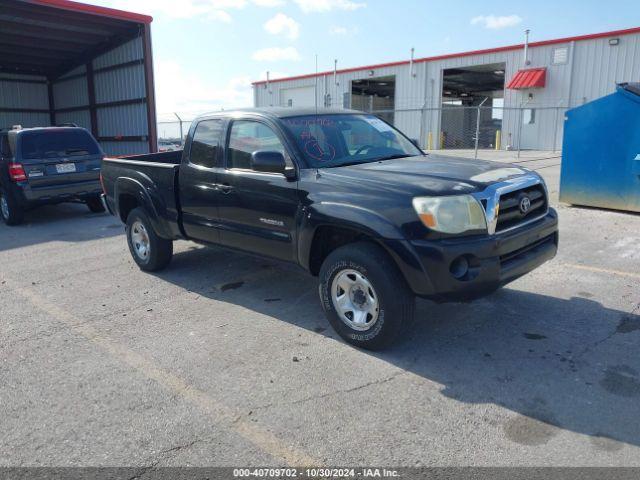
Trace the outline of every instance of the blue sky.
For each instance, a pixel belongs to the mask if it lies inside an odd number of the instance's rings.
[[[189,118],[206,111],[235,107],[250,106],[252,102],[251,82],[265,77],[265,72],[270,70],[272,78],[314,72],[317,53],[320,70],[331,70],[336,57],[340,68],[407,59],[413,46],[418,57],[493,47],[522,42],[524,28],[532,29],[531,41],[640,26],[640,9],[636,0],[619,0],[613,5],[597,0],[478,1],[462,0],[451,2],[424,0],[87,0],[91,3],[153,15],[152,27],[157,95],[157,109],[160,118],[169,118],[174,110]]]

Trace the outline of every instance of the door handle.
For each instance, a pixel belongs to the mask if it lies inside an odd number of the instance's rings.
[[[225,183],[225,184],[218,185],[220,190],[223,194],[227,194],[231,193],[234,187],[230,185]]]

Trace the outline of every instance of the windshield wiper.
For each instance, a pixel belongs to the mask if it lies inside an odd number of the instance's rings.
[[[363,161],[353,161],[349,162],[339,163],[332,165],[328,165],[324,168],[334,168],[347,166],[358,165],[364,163],[370,163],[368,162],[370,161],[367,160]]]
[[[381,161],[390,160],[400,158],[406,158],[414,155],[400,154],[394,154],[392,155],[385,156],[378,158],[370,158],[357,161],[346,162],[342,163],[337,163],[333,165],[327,165],[322,168],[336,168],[340,167],[358,165],[368,163],[373,163]]]
[[[400,154],[392,154],[394,155],[389,155],[372,160],[377,162],[379,161],[383,161],[402,158],[407,158],[412,156],[414,155]]]

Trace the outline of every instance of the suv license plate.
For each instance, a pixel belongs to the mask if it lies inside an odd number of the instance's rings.
[[[64,164],[58,164],[56,165],[56,169],[57,173],[71,173],[76,172],[76,165],[73,163],[66,163]]]

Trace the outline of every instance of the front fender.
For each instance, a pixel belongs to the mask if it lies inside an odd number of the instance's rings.
[[[173,238],[170,228],[163,215],[166,215],[166,206],[163,198],[155,188],[151,187],[145,187],[142,182],[136,179],[125,177],[119,177],[116,182],[114,192],[114,197],[117,210],[121,217],[120,200],[122,196],[126,195],[134,197],[138,205],[143,208],[149,217],[155,232],[162,238],[171,239]],[[122,219],[125,223],[127,219]]]
[[[304,208],[299,232],[298,253],[299,262],[304,269],[310,270],[311,249],[318,227],[334,227],[348,229],[359,233],[367,237],[385,249],[403,275],[409,286],[415,293],[422,295],[427,294],[433,288],[415,252],[398,227],[377,212],[357,206],[332,202],[323,202]]]

